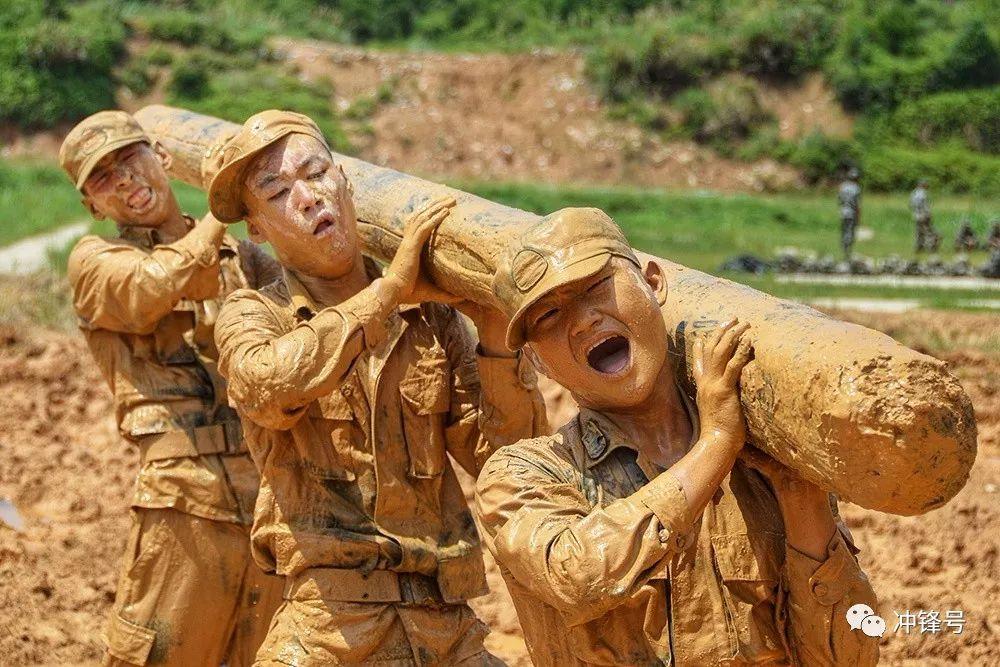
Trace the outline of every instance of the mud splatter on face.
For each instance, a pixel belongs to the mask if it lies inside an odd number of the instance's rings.
[[[594,276],[574,282],[552,292],[530,308],[526,315],[529,351],[544,373],[561,385],[573,388],[573,394],[581,404],[594,408],[626,407],[641,403],[650,394],[663,366],[666,355],[666,332],[653,289],[633,263],[615,258]]]
[[[331,279],[341,277],[350,271],[359,257],[356,215],[345,175],[334,163],[329,150],[315,138],[300,134],[292,134],[274,144],[261,153],[245,176],[243,192],[244,200],[250,213],[248,219],[254,233],[271,243],[280,262],[291,269],[312,276]]]

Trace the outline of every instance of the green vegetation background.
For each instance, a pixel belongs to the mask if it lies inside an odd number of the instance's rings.
[[[866,191],[896,193],[866,196],[865,219],[877,222],[872,240],[859,242],[857,251],[874,257],[910,249],[912,230],[904,194],[918,177],[930,178],[938,227],[949,239],[963,215],[983,235],[1000,194],[1000,5],[992,0],[808,0],[792,3],[775,0],[441,0],[130,0],[0,0],[0,124],[28,130],[65,126],[94,111],[114,106],[116,90],[141,96],[159,86],[169,102],[238,121],[261,109],[281,105],[312,115],[340,151],[352,151],[341,124],[364,119],[393,93],[388,88],[340,113],[330,106],[330,82],[303,83],[268,47],[270,36],[284,35],[395,48],[488,51],[572,47],[586,53],[588,74],[609,103],[612,114],[631,119],[667,137],[691,137],[725,155],[749,160],[767,156],[795,165],[816,185],[830,185],[849,164],[861,166]],[[599,205],[617,218],[638,247],[712,272],[733,249],[770,256],[778,246],[794,246],[823,254],[836,254],[836,211],[828,193],[811,192],[762,198],[739,195],[501,185],[458,184],[486,196],[530,210],[547,211],[573,204]],[[52,165],[0,162],[0,244],[83,217],[77,195]],[[756,92],[762,83],[791,83],[812,72],[822,73],[847,111],[857,114],[854,137],[834,138],[817,131],[795,142],[779,138],[776,120],[761,108]],[[761,278],[753,283],[781,295],[808,295],[809,287],[780,285]],[[181,187],[181,200],[192,213],[204,209],[203,194]],[[825,295],[871,294],[871,290],[822,288]]]

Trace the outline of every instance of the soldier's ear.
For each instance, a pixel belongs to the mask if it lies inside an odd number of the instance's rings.
[[[151,148],[163,166],[165,170],[169,170],[172,164],[173,157],[160,143],[155,141],[151,143]]]
[[[551,377],[547,367],[530,344],[525,344],[521,349],[522,353],[525,355],[535,368],[536,370],[549,377]]]
[[[105,219],[105,217],[98,209],[90,197],[85,194],[81,200],[81,204],[89,211],[94,219],[99,221]]]
[[[653,260],[647,262],[643,270],[643,276],[646,282],[652,290],[660,306],[664,306],[667,296],[667,287],[664,273],[662,267]]]
[[[251,241],[258,244],[266,242],[266,239],[260,231],[256,224],[247,219],[246,224],[248,235]]]

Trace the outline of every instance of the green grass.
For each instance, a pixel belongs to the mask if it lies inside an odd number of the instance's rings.
[[[839,225],[834,193],[822,191],[764,196],[688,191],[643,190],[626,188],[573,188],[524,184],[458,183],[454,185],[496,201],[542,214],[568,206],[596,206],[608,212],[621,225],[635,247],[715,275],[724,259],[744,252],[771,259],[780,248],[795,247],[806,253],[839,255]],[[0,245],[88,218],[77,194],[58,167],[20,162],[0,162],[0,215],[5,222],[0,227]],[[768,276],[756,277],[741,274],[730,277],[776,295],[792,298],[842,297],[916,298],[933,305],[954,306],[963,301],[984,297],[975,291],[904,288],[783,284]],[[913,230],[905,195],[866,195],[863,201],[863,226],[872,230],[872,239],[857,242],[856,252],[873,258],[894,254],[910,258]],[[968,217],[982,237],[991,219],[1000,215],[1000,201],[951,196],[933,199],[936,225],[944,237],[942,259],[951,259],[950,245],[960,217]],[[174,187],[182,209],[197,217],[207,210],[204,192],[177,182]],[[107,221],[92,223],[94,233],[114,234],[114,226]],[[64,267],[69,247],[53,254],[52,263],[58,269]],[[972,254],[972,264],[982,263],[986,253]],[[246,237],[242,223],[231,230],[238,236]]]

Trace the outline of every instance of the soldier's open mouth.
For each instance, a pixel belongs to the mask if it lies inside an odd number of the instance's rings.
[[[628,367],[630,360],[630,344],[627,338],[619,335],[613,335],[594,346],[587,354],[588,364],[594,369],[601,373],[614,375],[622,372]]]
[[[324,232],[332,227],[334,223],[333,216],[325,212],[321,217],[318,223],[314,229],[314,236],[320,236]]]

